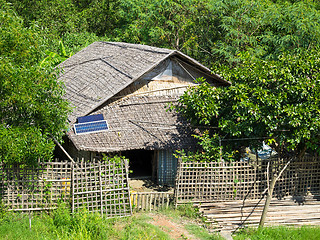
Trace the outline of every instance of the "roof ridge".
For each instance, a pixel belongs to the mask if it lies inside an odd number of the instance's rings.
[[[108,44],[111,45],[123,48],[127,48],[136,49],[143,51],[155,53],[164,54],[170,54],[168,53],[172,52],[177,50],[174,50],[166,48],[160,48],[152,46],[148,45],[140,44],[127,43],[115,42],[107,42],[101,41],[100,43]],[[140,48],[137,46],[153,48],[156,49],[160,49],[158,50],[154,50],[148,49]],[[165,50],[167,51],[161,51],[159,50],[161,49]],[[127,45],[128,46],[125,46],[123,45]],[[121,46],[122,43],[123,46],[122,46]]]
[[[91,59],[77,63],[72,64],[63,66],[65,68],[67,68],[76,66],[90,62],[95,61],[96,61],[110,57],[111,56],[107,56],[103,57],[100,57]]]

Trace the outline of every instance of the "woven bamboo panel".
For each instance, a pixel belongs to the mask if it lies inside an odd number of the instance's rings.
[[[303,196],[312,194],[313,195],[319,195],[320,191],[320,170],[319,159],[315,157],[306,157],[301,159],[296,159],[290,164],[277,183],[275,187],[274,194],[277,198],[281,198],[287,196]],[[279,169],[284,166],[288,159],[285,159],[280,161],[275,160],[273,164],[273,168],[277,168]]]
[[[247,163],[243,162],[226,163],[222,162],[212,162],[208,163],[194,162],[180,162],[178,169],[176,187],[176,198],[177,202],[200,201],[225,200],[229,199],[231,200],[242,199],[244,195],[256,195],[259,191],[256,176],[256,167]]]
[[[67,162],[50,162],[46,163],[40,163],[38,167],[30,168],[19,165],[12,166],[4,165],[1,166],[0,179],[0,195],[2,202],[9,210],[19,211],[26,211],[41,210],[55,208],[58,202],[64,201],[68,201],[70,197],[71,165]]]
[[[272,173],[279,173],[281,169],[285,166],[289,159],[271,159],[267,160],[262,160],[251,162],[235,162],[231,163],[219,162],[202,163],[198,162],[179,162],[177,174],[175,191],[176,203],[193,202],[225,201],[249,199],[260,199],[268,186],[267,181],[270,181]],[[273,195],[274,197],[281,198],[288,196],[304,196],[310,194],[316,195],[320,193],[320,167],[318,159],[311,157],[306,157],[302,159],[294,159],[280,178],[276,184]]]
[[[126,161],[121,161],[120,163],[108,162],[87,162],[83,161],[78,164],[74,165],[74,168],[72,172],[73,185],[72,196],[72,211],[76,211],[85,207],[90,212],[98,212],[103,216],[107,217],[122,216],[127,216],[132,214],[128,181],[128,165]]]

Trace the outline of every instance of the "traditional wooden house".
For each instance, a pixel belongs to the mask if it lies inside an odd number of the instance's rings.
[[[65,83],[66,89],[65,97],[72,105],[73,111],[69,117],[70,126],[64,146],[72,157],[89,159],[100,158],[103,153],[119,153],[130,159],[130,166],[134,176],[151,176],[160,184],[172,184],[174,179],[176,164],[176,160],[173,156],[173,150],[192,148],[195,144],[195,139],[191,136],[192,130],[187,122],[182,119],[180,115],[174,112],[167,111],[168,104],[176,101],[181,94],[190,86],[195,84],[194,80],[199,77],[203,77],[214,86],[226,86],[230,83],[225,81],[195,60],[178,51],[134,44],[111,42],[95,42],[71,57],[58,66],[63,69],[59,78]]]

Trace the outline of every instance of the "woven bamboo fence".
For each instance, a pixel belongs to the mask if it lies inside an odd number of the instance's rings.
[[[127,216],[132,214],[132,210],[131,206],[128,179],[128,164],[126,160],[124,160],[118,163],[112,162],[81,162],[80,164],[76,164],[72,172],[73,185],[72,194],[72,212],[80,209],[84,207],[90,212],[98,212],[103,216],[109,217],[122,216]]]
[[[68,201],[70,198],[71,174],[71,165],[67,162],[51,162],[47,163],[40,163],[38,167],[29,168],[18,165],[13,166],[11,165],[4,165],[0,166],[0,196],[2,203],[8,210],[23,211],[46,210],[56,208],[58,202],[64,201]]]
[[[31,168],[20,165],[4,165],[0,166],[0,199],[5,208],[12,211],[37,211],[55,209],[60,202],[65,202],[71,205],[73,212],[85,208],[90,212],[98,212],[105,217],[126,216],[132,214],[128,181],[128,164],[125,160],[118,163],[108,162],[87,162],[83,161],[74,163],[68,162],[54,162],[40,163],[39,166]]]
[[[137,211],[148,211],[157,210],[169,207],[169,203],[172,201],[174,196],[173,193],[167,192],[131,192],[131,201],[133,209]]]
[[[178,166],[175,191],[175,197],[176,203],[195,202],[226,201],[249,199],[260,199],[267,188],[267,172],[271,173],[283,168],[288,159],[271,159],[267,160],[263,160],[247,162],[212,162],[208,163],[196,162],[179,162]],[[286,171],[282,174],[275,187],[274,192],[274,197],[281,198],[288,196],[293,196],[320,195],[320,168],[319,159],[312,157],[306,157],[302,159],[295,159],[288,167]],[[268,161],[270,166],[269,171],[267,169]]]

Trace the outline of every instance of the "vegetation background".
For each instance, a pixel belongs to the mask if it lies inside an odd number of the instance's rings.
[[[0,53],[1,61],[0,92],[1,96],[0,107],[0,157],[2,162],[34,163],[36,158],[50,159],[54,147],[52,136],[60,140],[66,129],[66,119],[69,111],[68,104],[62,100],[63,86],[57,82],[52,68],[65,59],[95,41],[120,41],[176,49],[185,53],[206,65],[233,83],[234,88],[224,93],[213,92],[218,99],[235,99],[228,102],[221,100],[212,105],[206,106],[201,101],[194,105],[195,95],[183,100],[181,104],[194,109],[183,113],[193,122],[220,127],[221,131],[208,136],[248,137],[270,137],[279,150],[300,152],[308,147],[316,148],[318,126],[320,121],[315,115],[318,111],[317,104],[318,49],[320,40],[320,2],[311,0],[160,0],[155,1],[127,0],[0,0]],[[293,98],[299,95],[297,102],[283,101],[287,95],[273,91],[278,88],[285,91]],[[299,114],[293,114],[298,110],[293,107],[303,98],[313,103],[300,106]],[[310,107],[312,113],[308,116],[300,110]],[[213,100],[204,90],[203,95],[205,100]],[[217,104],[231,111],[226,115]],[[284,80],[272,84],[269,80],[275,78]],[[221,122],[214,121],[212,116],[220,116]],[[299,70],[294,76],[290,75],[298,66]],[[273,100],[280,97],[280,105]],[[307,92],[307,96],[299,94],[301,91]],[[297,80],[292,88],[292,78]],[[260,97],[265,97],[265,101],[258,101]],[[272,70],[284,68],[282,72]],[[312,95],[308,94],[312,86]],[[288,126],[280,123],[289,122]],[[268,120],[263,123],[261,119]]]
[[[278,153],[285,154],[303,155],[307,151],[318,151],[320,126],[319,81],[320,57],[319,53],[320,35],[320,1],[311,0],[112,0],[0,0],[0,162],[12,164],[16,163],[35,164],[38,158],[50,161],[54,147],[53,136],[59,140],[67,129],[67,116],[70,109],[67,103],[61,97],[64,92],[63,85],[56,80],[55,66],[73,54],[95,41],[122,41],[179,50],[201,62],[232,83],[232,87],[225,89],[215,89],[203,82],[196,88],[190,90],[181,99],[178,108],[191,122],[216,128],[218,131],[207,131],[198,136],[203,150],[198,158],[211,161],[213,156],[221,155],[220,139],[248,139],[244,141],[224,144],[224,159],[233,159],[241,157],[243,146],[260,146],[265,139]]]

